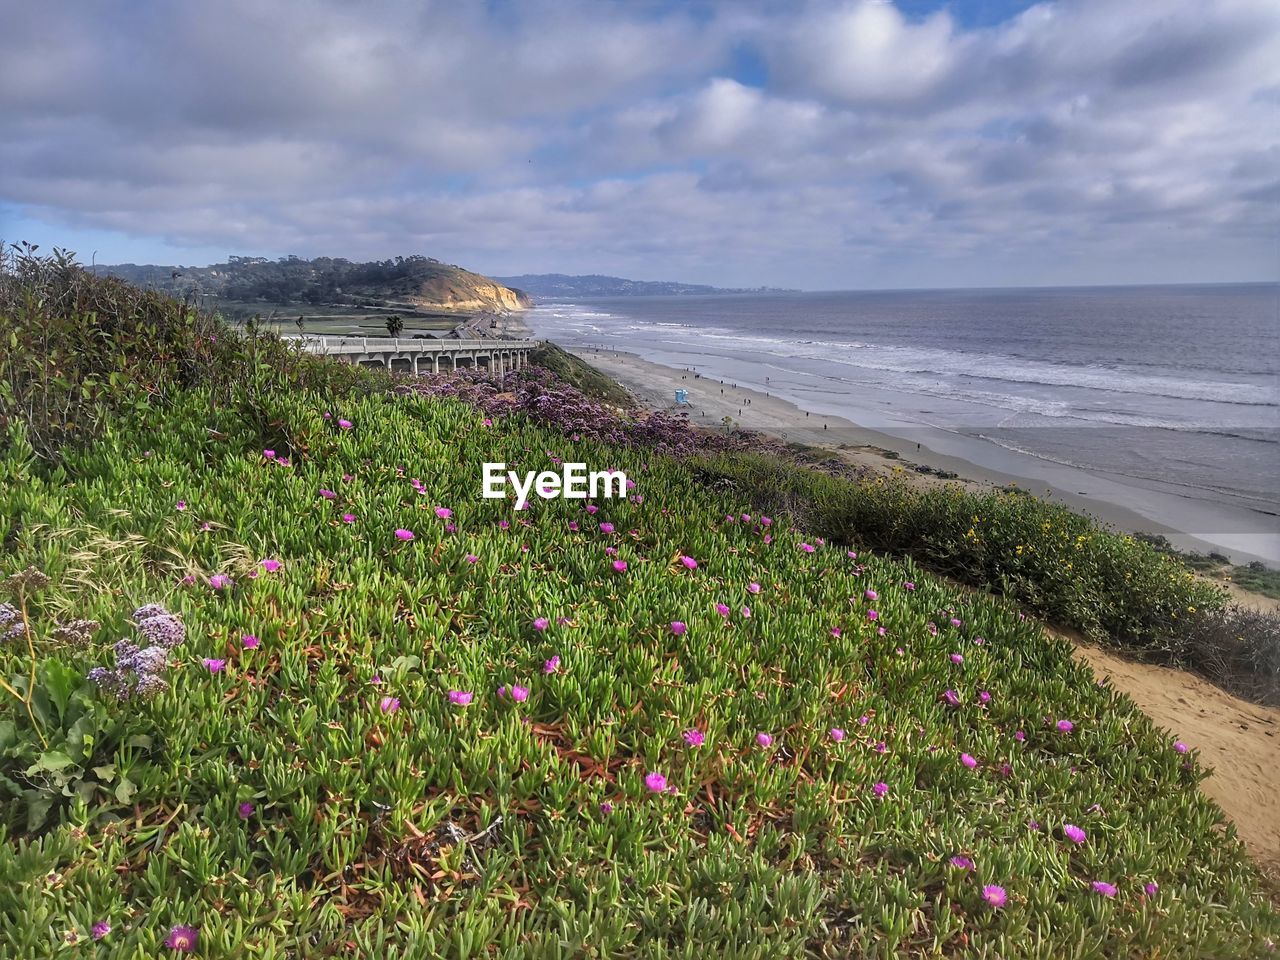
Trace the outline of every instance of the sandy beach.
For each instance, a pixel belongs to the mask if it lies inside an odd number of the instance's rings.
[[[624,351],[568,346],[571,351],[624,386],[648,409],[686,412],[690,421],[708,429],[723,428],[727,417],[733,425],[799,444],[825,448],[849,462],[876,471],[903,475],[918,483],[958,482],[978,490],[1012,485],[1091,516],[1124,532],[1161,533],[1181,549],[1223,553],[1239,564],[1257,559],[1273,564],[1280,558],[1280,523],[1277,518],[1230,505],[1183,496],[1152,483],[1120,478],[998,451],[983,451],[1021,469],[994,469],[959,456],[860,425],[853,420],[826,412],[806,411],[790,401],[762,390],[698,375],[693,371],[656,363]],[[951,434],[936,438],[948,447],[976,450],[975,441]],[[676,406],[675,390],[688,390],[688,406]],[[1200,535],[1189,531],[1227,531]]]

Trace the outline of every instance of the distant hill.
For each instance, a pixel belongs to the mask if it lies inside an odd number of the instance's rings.
[[[228,262],[199,267],[124,264],[96,267],[97,272],[110,274],[139,285],[155,288],[180,297],[192,294],[211,296],[227,301],[280,305],[335,306],[466,313],[518,311],[533,305],[528,296],[493,279],[421,255],[364,263],[326,257],[309,260],[291,256],[274,260],[256,257],[231,257]]]
[[[541,274],[498,278],[498,282],[515,287],[535,297],[663,295],[709,295],[755,293],[792,293],[800,291],[767,287],[751,288],[720,288],[708,285],[688,284],[669,281],[640,281],[601,275],[588,275]]]

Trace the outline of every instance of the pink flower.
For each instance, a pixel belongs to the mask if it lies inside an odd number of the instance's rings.
[[[887,783],[882,782],[873,783],[872,789],[877,797],[883,797],[887,794],[889,787]]]
[[[902,584],[905,590],[912,591],[916,589],[916,584],[911,581],[906,581]]]
[[[260,565],[266,572],[271,573],[278,571],[282,565],[278,560],[272,559],[263,559]]]
[[[690,570],[697,569],[698,565],[697,561],[693,558],[689,556],[680,556],[680,563],[686,568]]]
[[[840,742],[844,740],[846,735],[845,731],[840,728],[831,728],[829,732],[830,737],[836,742]]]
[[[751,618],[751,610],[749,606],[744,605],[741,609],[741,615],[745,618]]]
[[[184,953],[194,952],[198,942],[198,929],[182,925],[175,925],[164,942],[169,949]]]
[[[395,530],[395,537],[401,541],[410,541],[414,539],[414,535],[413,531],[403,528],[399,528]]]
[[[536,631],[545,631],[549,626],[550,621],[546,618],[540,618],[533,620],[533,626]]]
[[[175,508],[177,511],[182,512],[187,509],[187,505],[185,501],[181,500],[176,503]]]
[[[624,560],[615,560],[612,564],[613,571],[621,573],[624,572],[628,569],[628,563]]]
[[[1159,885],[1154,880],[1145,884],[1144,890],[1147,896],[1155,896],[1159,889]]]
[[[436,507],[434,511],[436,516],[441,519],[449,519],[452,515],[452,510],[444,507]]]
[[[112,928],[110,923],[104,920],[96,922],[91,928],[91,935],[94,940],[100,940],[106,937],[110,932]]]
[[[652,793],[661,793],[667,790],[667,780],[663,774],[656,772],[651,772],[646,775],[644,781],[646,786]]]
[[[1063,833],[1066,838],[1078,845],[1083,844],[1086,840],[1086,832],[1082,829],[1072,824],[1065,824],[1063,827]]]
[[[1059,732],[1064,734],[1071,733],[1074,727],[1072,721],[1064,719],[1056,722],[1056,728]]]
[[[1017,742],[1025,742],[1025,732],[1022,730],[1017,730],[1014,736]]]
[[[800,549],[807,553],[813,553],[815,550],[814,546],[806,542],[800,544]]]
[[[1005,889],[1001,886],[997,885],[984,885],[982,893],[983,899],[994,909],[1002,908],[1007,903],[1007,897]]]
[[[963,664],[964,660],[963,656],[958,653],[953,653],[950,655],[950,659],[953,664],[959,665]]]
[[[231,585],[232,580],[229,576],[221,574],[215,574],[209,578],[209,585],[212,589],[221,591]]]
[[[471,554],[469,554],[464,557],[466,563],[473,565],[478,562],[478,556]]]
[[[264,449],[262,452],[263,457],[268,460],[271,460],[275,458],[276,454],[275,450],[271,449]]]
[[[615,532],[615,528],[612,523],[602,522],[599,526],[600,533],[611,534]]]
[[[448,695],[449,701],[454,705],[464,707],[469,705],[473,699],[473,693],[469,691],[455,690],[449,690]]]
[[[991,699],[991,694],[987,691],[984,690],[979,692],[978,696],[979,702],[985,705],[989,703]]]
[[[238,813],[241,819],[249,819],[256,809],[253,803],[246,801],[238,805]]]
[[[967,753],[961,753],[961,761],[964,766],[970,769],[975,769],[978,765],[978,761],[972,756]]]
[[[864,594],[865,598],[869,600],[874,600],[878,599],[878,593],[873,589],[867,589]]]
[[[694,727],[684,731],[682,735],[685,742],[689,745],[695,747],[703,745],[705,741],[705,734]]]
[[[684,622],[678,621],[672,621],[670,624],[670,628],[672,633],[677,636],[681,636],[685,634],[687,630],[687,626]]]
[[[561,659],[559,655],[555,655],[545,661],[543,669],[545,674],[551,674],[557,672],[561,663]]]
[[[525,702],[528,698],[530,692],[529,688],[524,686],[513,684],[510,690],[511,699],[516,702]]]
[[[337,422],[339,427],[344,430],[350,430],[353,425],[351,421],[344,419],[339,419]]]
[[[1103,896],[1110,898],[1115,896],[1117,892],[1117,888],[1113,885],[1109,883],[1101,881],[1094,881],[1091,885],[1092,889],[1097,893]]]
[[[1176,741],[1174,744],[1174,750],[1180,754],[1184,754],[1188,752],[1188,745],[1180,741]]]
[[[953,866],[963,870],[969,870],[974,868],[974,861],[968,857],[956,855],[950,858],[949,862]]]
[[[727,618],[730,615],[731,611],[729,607],[722,603],[717,603],[715,608],[720,615]]]
[[[770,747],[773,743],[773,738],[769,733],[761,732],[756,735],[756,742],[762,747]]]
[[[328,489],[323,488],[319,490],[319,495],[326,500],[335,500],[337,496],[335,492]]]
[[[341,518],[345,523],[350,524],[355,522],[356,518],[355,514],[349,513],[344,513]]]
[[[749,593],[755,594],[759,594],[762,588],[760,584],[755,582],[749,583],[747,588]]]
[[[242,636],[242,644],[245,649],[256,649],[260,643],[259,638],[251,634],[246,634]]]
[[[613,805],[608,801],[604,801],[599,804],[599,809],[601,813],[607,815],[611,813],[613,809]]]
[[[226,661],[222,659],[206,658],[202,660],[203,665],[212,673],[217,673],[222,671],[225,667]]]
[[[947,689],[943,694],[943,698],[949,705],[956,706],[960,705],[960,699],[955,691],[951,689]]]
[[[385,714],[395,713],[400,707],[400,702],[398,698],[387,696],[380,699],[380,710]]]

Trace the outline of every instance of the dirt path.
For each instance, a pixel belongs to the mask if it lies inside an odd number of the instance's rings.
[[[1153,721],[1200,752],[1205,764],[1215,770],[1203,784],[1204,792],[1222,807],[1255,860],[1270,878],[1280,882],[1280,709],[1258,706],[1232,696],[1208,682],[1183,671],[1129,661],[1097,646],[1076,644],[1076,658],[1088,663],[1100,679],[1108,676],[1115,688],[1129,695]]]

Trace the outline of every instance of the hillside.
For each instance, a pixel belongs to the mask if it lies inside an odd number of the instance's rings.
[[[495,280],[427,257],[413,256],[359,264],[340,258],[303,259],[291,256],[275,260],[252,257],[231,257],[228,262],[204,267],[186,267],[125,264],[97,267],[97,271],[180,297],[195,293],[228,301],[280,305],[377,307],[455,313],[520,311],[532,305],[528,296]]]
[[[534,366],[492,381],[475,372],[408,380],[293,351],[274,337],[250,336],[167,297],[31,260],[0,276],[0,321],[17,333],[0,372],[0,706],[0,957],[66,957],[69,941],[98,959],[169,955],[173,943],[204,957],[940,957],[1258,957],[1280,936],[1280,921],[1233,829],[1197,787],[1207,774],[1197,753],[1159,729],[1125,696],[1101,683],[1028,613],[1040,603],[1128,629],[1136,646],[1189,610],[1222,602],[1168,558],[1021,495],[983,505],[982,547],[974,546],[975,504],[941,493],[910,504],[891,485],[821,477],[744,450],[750,437],[697,435],[675,418],[613,410]],[[539,499],[526,510],[479,496],[482,462],[541,472],[571,460],[625,472],[634,485],[623,498]],[[960,586],[868,542],[908,543],[918,525],[929,547],[957,565],[979,555],[1019,602]],[[1002,575],[1013,539],[1045,541],[1045,561]],[[765,498],[791,502],[788,513],[760,512]]]
[[[720,288],[712,286],[664,281],[640,281],[601,275],[588,275],[541,274],[499,278],[499,282],[518,288],[535,297],[551,298],[566,297],[590,297],[700,295],[719,295],[753,293],[795,293],[800,291],[767,287],[751,288]]]

